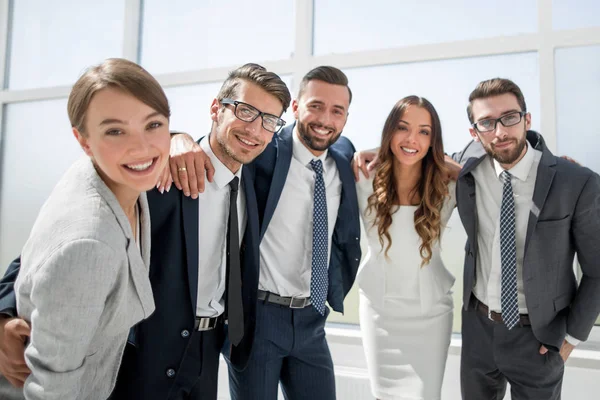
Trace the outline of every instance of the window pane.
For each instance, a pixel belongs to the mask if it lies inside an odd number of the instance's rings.
[[[456,0],[447,3],[436,0],[408,1],[384,0],[315,0],[314,39],[314,54],[318,55],[390,48],[426,44],[537,32],[537,13],[536,0],[504,0],[500,8],[497,2],[466,0]]]
[[[600,160],[595,152],[588,150],[600,148],[600,137],[597,130],[600,125],[600,115],[597,110],[600,100],[600,46],[558,49],[555,53],[557,125],[557,135],[558,153],[568,155],[600,174]]]
[[[260,62],[290,58],[294,48],[294,16],[293,1],[266,0],[230,0],[225,2],[217,0],[196,1],[192,0],[145,0],[144,4],[141,63],[152,73],[165,73],[242,64],[248,62]]]
[[[600,26],[600,21],[597,16],[600,16],[600,3],[596,0],[553,0],[552,5],[553,29],[557,30],[561,30],[583,28],[596,27]]]
[[[90,0],[68,1],[21,0],[13,2],[13,18],[11,23],[9,74],[8,84],[10,89],[22,89],[73,84],[86,66],[98,63],[109,57],[120,57],[122,53],[124,25],[124,0],[106,0],[102,1]]]
[[[5,122],[3,150],[1,170],[2,171],[0,193],[0,271],[4,271],[10,261],[20,254],[21,249],[29,235],[30,230],[41,207],[57,182],[69,166],[83,153],[72,133],[66,110],[67,99],[12,104],[5,106]]]
[[[403,97],[413,94],[425,97],[432,102],[438,112],[442,123],[445,149],[448,154],[460,150],[470,141],[469,126],[466,110],[469,94],[481,80],[502,76],[513,80],[521,87],[527,102],[528,109],[532,114],[532,129],[539,129],[540,107],[538,60],[537,53],[520,54],[496,56],[351,69],[346,70],[353,93],[353,100],[350,110],[350,115],[344,132],[353,142],[357,149],[365,149],[379,146],[381,131],[386,118],[395,103]],[[456,211],[450,221],[443,237],[442,246],[442,256],[447,268],[455,275],[454,298],[455,311],[454,331],[460,331],[460,307],[462,303],[462,275],[466,235]],[[346,300],[345,316],[333,312],[330,321],[358,323],[356,286]]]
[[[188,133],[196,139],[198,139],[210,133],[212,122],[210,116],[210,108],[212,101],[217,95],[223,82],[216,82],[214,83],[202,84],[167,88],[165,91],[170,102],[172,115],[171,114],[170,128]],[[289,112],[283,114],[282,118],[289,123],[294,121],[290,106]],[[290,76],[281,76],[282,80],[290,87]]]

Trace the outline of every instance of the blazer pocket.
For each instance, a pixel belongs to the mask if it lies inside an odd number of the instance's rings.
[[[567,293],[560,296],[554,299],[553,304],[554,302],[554,308],[555,312],[558,312],[562,310],[570,305],[573,297],[571,294]]]
[[[570,223],[570,214],[566,216],[558,219],[549,219],[539,220],[538,219],[537,224],[542,226],[544,227],[548,227],[552,226],[552,227]]]

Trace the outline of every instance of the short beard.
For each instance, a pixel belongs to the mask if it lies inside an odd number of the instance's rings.
[[[219,135],[217,135],[217,142],[222,151],[230,158],[236,162],[242,164],[250,163],[248,162],[242,159],[231,150],[231,149]]]
[[[341,135],[341,132],[332,135],[325,143],[321,144],[313,140],[313,138],[309,135],[308,130],[308,124],[303,124],[298,121],[297,126],[298,132],[301,139],[304,144],[310,149],[317,151],[324,151],[328,149],[332,145],[336,142]]]
[[[487,154],[501,164],[508,165],[513,163],[518,160],[527,144],[526,145],[526,132],[522,140],[514,139],[510,140],[516,140],[517,142],[514,150],[508,153],[498,152],[492,148],[491,143],[484,147]]]
[[[218,133],[220,127],[221,126],[217,125],[215,133],[216,138],[218,145],[224,154],[237,163],[245,165],[252,162],[256,156],[252,157],[252,153],[246,154],[246,157],[244,157],[244,154],[236,154],[227,143],[225,139]],[[234,136],[235,131],[230,133]]]

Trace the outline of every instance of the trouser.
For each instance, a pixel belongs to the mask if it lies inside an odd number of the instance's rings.
[[[511,387],[511,399],[516,400],[535,399],[560,400],[564,365],[562,358],[557,351],[548,351],[545,355],[539,354],[541,344],[534,335],[531,326],[519,324],[510,330],[501,322],[492,321],[471,305],[467,311],[462,310],[461,387],[463,400],[503,400],[508,382]]]
[[[326,341],[324,328],[329,309],[323,317],[312,306],[296,309],[259,300],[257,308],[256,330],[251,357],[247,367],[240,372],[229,366],[230,390],[232,400],[277,400],[279,382],[286,400],[335,400],[335,380],[332,358]]]

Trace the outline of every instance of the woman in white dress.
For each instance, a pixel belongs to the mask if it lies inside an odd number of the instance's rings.
[[[385,122],[378,157],[379,165],[371,179],[361,178],[357,184],[358,199],[368,242],[368,252],[358,274],[360,301],[360,322],[373,395],[379,399],[440,399],[442,382],[451,334],[453,315],[451,292],[454,278],[443,265],[440,253],[440,237],[455,205],[454,184],[447,181],[448,173],[444,158],[440,121],[436,111],[428,100],[415,96],[409,96],[398,101]]]

